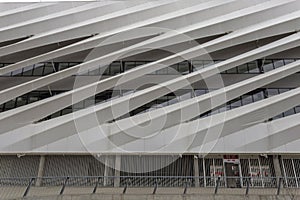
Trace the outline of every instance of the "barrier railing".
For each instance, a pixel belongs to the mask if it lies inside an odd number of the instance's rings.
[[[190,188],[198,189],[205,188],[210,189],[210,194],[218,194],[220,189],[229,188],[238,190],[240,194],[248,195],[251,190],[260,189],[273,189],[273,195],[281,195],[281,188],[295,188],[293,184],[290,184],[296,177],[228,177],[221,176],[217,177],[205,177],[183,176],[84,176],[82,177],[39,177],[17,178],[0,178],[0,199],[11,199],[19,197],[34,196],[62,195],[66,193],[69,194],[88,194],[97,193],[97,191],[110,188],[120,188],[120,193],[126,194],[127,190],[131,188],[152,188],[152,194],[157,194],[157,189],[162,188],[182,188],[182,194],[186,194]]]

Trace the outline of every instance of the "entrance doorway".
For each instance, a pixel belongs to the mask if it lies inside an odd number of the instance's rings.
[[[227,187],[232,188],[240,188],[241,186],[240,177],[239,168],[239,164],[233,163],[225,163],[225,167],[226,177]]]

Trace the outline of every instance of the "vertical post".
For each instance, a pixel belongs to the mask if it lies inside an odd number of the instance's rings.
[[[158,185],[156,180],[154,190],[153,189],[153,194],[156,194],[157,189]]]
[[[115,160],[115,170],[114,177],[115,175],[114,182],[114,187],[120,187],[120,178],[121,162],[121,157],[120,155],[116,155]]]
[[[217,194],[220,180],[220,176],[219,176],[216,182],[215,190],[214,194]]]
[[[285,160],[281,158],[282,165],[284,178],[285,180],[286,187],[290,187],[289,186],[287,179],[286,171],[284,161]]]
[[[105,158],[105,165],[104,176],[104,180],[103,185],[106,186],[110,183],[109,178],[112,172],[112,170],[111,166],[113,166],[113,163],[114,161],[112,156],[107,155]]]
[[[199,166],[198,157],[194,157],[194,171],[195,183],[195,187],[199,187],[200,186],[199,181]]]
[[[185,186],[183,194],[186,194],[187,190],[187,186],[188,184],[186,180],[185,182]]]
[[[206,187],[206,174],[205,161],[204,156],[202,159],[203,169],[204,183],[204,187]]]
[[[69,181],[69,176],[68,178],[67,176],[64,182],[60,192],[59,195],[62,195],[64,192],[68,179]]]
[[[257,65],[260,73],[264,73],[263,66],[262,67],[263,64],[262,59],[257,59]]]
[[[258,162],[260,171],[260,175],[262,186],[263,188],[264,186],[263,173],[260,160],[260,157],[256,158],[258,159]]]
[[[123,194],[125,194],[127,189],[127,186],[128,184],[126,180],[126,184],[123,190]]]
[[[23,195],[23,197],[26,197],[29,192],[30,189],[33,182],[35,178],[31,178],[25,191]]]
[[[192,60],[187,60],[188,63],[189,73],[192,73],[193,71],[193,67]]]
[[[282,177],[279,178],[279,179],[277,191],[277,195],[280,195],[281,184],[282,182]]]
[[[249,193],[250,182],[250,178],[247,178],[246,181],[246,191],[245,195],[248,195]]]
[[[241,164],[240,159],[238,165],[239,169],[240,183],[240,187],[243,187],[244,185],[243,181],[242,172]]]
[[[297,177],[297,175],[294,163],[294,159],[292,157],[291,162],[292,160],[292,164],[294,176],[296,183],[296,187],[299,188]]]
[[[97,181],[94,188],[92,193],[95,194],[99,183],[101,178],[102,177],[98,177]]]
[[[276,179],[276,183],[280,182],[279,181],[279,177],[282,177],[280,166],[279,157],[278,155],[274,155],[273,158],[273,163],[275,174]]]
[[[36,186],[41,186],[43,174],[44,174],[45,157],[44,155],[41,155],[40,158],[39,166],[38,171],[37,179],[35,185]]]
[[[215,161],[214,157],[213,159],[212,157],[213,165],[213,176],[215,187],[217,184],[217,180],[215,176],[216,174]]]

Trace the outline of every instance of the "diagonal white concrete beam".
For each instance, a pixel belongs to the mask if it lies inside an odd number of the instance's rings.
[[[33,3],[25,5],[12,9],[1,11],[0,16],[0,27],[2,27],[20,22],[21,16],[24,21],[34,18],[39,17],[48,9],[52,9],[56,11],[60,11],[60,9],[66,9],[71,6],[69,5],[58,5],[58,3],[48,3],[44,2],[46,3]],[[5,7],[5,5],[0,3],[0,8]]]
[[[263,122],[268,119],[277,115],[289,109],[299,105],[300,97],[300,87],[287,92],[244,106],[228,111],[224,113],[213,115],[209,118],[200,119],[189,123],[199,123],[200,125],[198,131],[194,133],[189,133],[180,135],[173,141],[177,141],[169,147],[170,149],[183,140],[188,140],[193,138],[191,144],[189,148],[194,151],[201,150],[201,145],[207,143],[212,142],[221,137],[223,137]],[[209,127],[207,124],[206,127],[203,123],[208,123],[210,120]]]
[[[151,39],[133,46],[121,50],[113,53],[109,55],[91,61],[57,73],[53,74],[22,84],[18,86],[1,91],[2,96],[0,98],[0,102],[4,102],[20,95],[56,81],[73,74],[77,72],[80,67],[84,67],[85,70],[92,67],[98,62],[102,61],[102,64],[106,62],[110,63],[111,60],[115,60],[112,58],[116,56],[122,57],[121,56],[124,52],[140,47],[153,41],[160,41],[160,36],[157,38]],[[201,46],[191,49],[194,51],[204,48],[210,52],[236,44],[239,44],[242,40],[244,43],[246,38],[250,39],[249,38],[249,34],[256,31],[264,29],[267,27],[271,27],[278,23],[282,23],[282,20],[291,20],[290,16],[283,16],[281,20],[271,20],[271,22],[259,24],[239,31],[220,38],[207,43]],[[159,62],[155,62],[154,63],[140,67],[138,71],[142,71],[145,67],[149,68],[151,65],[151,71],[141,74],[136,74],[135,78],[150,72],[163,68],[165,66],[155,65],[159,63]],[[168,65],[176,63],[173,61],[164,62],[161,62],[160,63]],[[117,76],[112,78],[116,80],[123,75],[117,75]],[[131,72],[125,72],[124,75],[125,75]],[[260,33],[255,33],[257,37]],[[292,16],[295,16],[295,13],[292,13]],[[236,43],[232,40],[235,39]],[[169,33],[172,35],[175,33]],[[166,38],[166,35],[162,36]],[[222,47],[222,41],[224,45]],[[171,56],[170,59],[174,58]],[[164,59],[161,61],[165,61]]]
[[[181,124],[164,130],[153,135],[153,137],[140,139],[139,142],[135,141],[128,143],[124,145],[117,146],[123,143],[124,137],[116,137],[110,138],[104,143],[98,143],[97,148],[94,144],[90,147],[89,144],[84,144],[85,148],[90,151],[112,152],[122,150],[130,149],[134,152],[138,153],[142,153],[144,149],[136,148],[136,145],[141,143],[145,144],[153,144],[153,142],[163,140],[172,141],[157,147],[157,153],[179,153],[181,154],[185,152],[192,153],[206,153],[211,151],[217,143],[219,139],[254,126],[289,109],[298,105],[299,105],[300,95],[300,88],[298,88],[272,97],[225,112],[208,117]],[[81,139],[83,141],[85,136],[81,134]]]
[[[230,6],[231,1],[221,1],[208,4],[200,4],[199,7],[195,6],[191,8],[183,9],[179,12],[170,13],[136,23],[131,25],[126,28],[116,29],[102,34],[68,46],[31,58],[19,62],[5,67],[0,69],[0,74],[5,74],[18,69],[41,62],[72,53],[92,48],[96,46],[103,45],[107,44],[107,42],[102,42],[103,38],[107,37],[113,34],[115,34],[143,26],[153,24],[164,21],[176,18],[176,17],[183,16],[194,11],[201,11],[205,13],[208,9],[210,11],[219,6],[226,5]],[[232,22],[248,15],[254,15],[260,12],[264,11],[265,13],[269,11],[264,9],[274,8],[282,6],[282,1],[277,2],[267,3],[243,9],[227,14],[223,13],[223,15],[209,20],[177,29],[176,32],[182,34],[186,34],[193,31],[207,27],[216,27],[223,23],[225,27],[227,23],[230,28]],[[160,47],[166,45],[170,45],[190,40],[190,38],[184,38],[181,36],[174,35],[174,31],[172,35],[168,34],[158,38],[156,42],[152,41],[152,46]],[[278,24],[293,20],[298,18],[298,13],[293,13],[288,16],[284,16],[276,18]],[[277,28],[275,31],[269,31],[273,34],[279,34],[286,33],[285,31],[289,32],[289,28],[284,27],[281,29]],[[244,27],[251,25],[253,20],[248,20],[242,23],[236,23],[236,26]],[[210,35],[200,35],[197,33],[195,37],[197,38],[204,37]],[[208,31],[202,30],[204,31],[199,30],[198,33],[204,33]],[[282,30],[284,32],[278,32],[278,30]],[[270,17],[267,13],[265,16]],[[259,36],[256,37],[259,39]],[[286,4],[287,2],[283,2]]]
[[[101,2],[88,3],[81,6],[74,7],[70,7],[58,12],[51,13],[47,15],[40,17],[25,21],[21,21],[18,23],[12,23],[6,26],[0,26],[0,30],[2,34],[0,36],[0,41],[10,40],[15,39],[20,37],[24,37],[24,32],[28,35],[35,35],[40,34],[44,32],[50,31],[64,27],[70,25],[70,22],[74,23],[78,23],[80,22],[94,17],[95,12],[105,11],[100,12],[104,15],[107,12],[112,12],[117,9],[110,5],[117,3],[116,1],[105,1]],[[56,10],[49,7],[48,10]],[[46,23],[49,26],[45,26]],[[1,19],[0,22],[1,25]]]
[[[131,25],[122,26],[118,28],[103,32],[99,35],[93,37],[65,47],[31,58],[19,62],[0,69],[0,74],[5,74],[12,71],[23,68],[25,66],[27,66],[58,57],[84,50],[102,46],[107,45],[117,40],[116,42],[120,41],[123,38],[114,38],[114,41],[108,40],[102,41],[106,38],[115,34],[122,33],[133,29],[150,25],[158,22],[165,21],[182,16],[184,16],[189,13],[198,12],[202,11],[203,12],[225,4],[232,3],[234,0],[230,0],[222,1],[218,0],[217,2],[211,3],[199,4],[201,5],[191,7],[183,8],[181,12],[175,11],[144,20],[143,21],[130,24]]]
[[[141,4],[130,6],[132,4],[131,1],[127,2],[123,2],[125,8],[117,11],[113,12],[94,18],[59,28],[41,33],[26,40],[10,45],[0,48],[0,56],[2,56],[37,47],[66,40],[75,39],[79,37],[88,36],[92,34],[100,33],[100,34],[114,28],[117,28],[123,25],[129,25],[132,23],[147,19],[148,18],[155,15],[153,11],[157,9],[162,11],[163,9],[167,9],[169,5],[176,2],[176,0],[164,0],[158,1],[144,2]],[[4,31],[4,34],[1,34],[0,38],[6,39],[9,38],[9,32],[7,35]],[[125,7],[128,2],[129,7]],[[144,15],[139,14],[144,11]],[[139,18],[136,18],[138,14]]]
[[[276,81],[300,71],[300,60],[260,75],[248,79],[203,95],[168,106],[163,109],[159,109],[134,116],[112,123],[110,128],[111,130],[110,135],[131,133],[133,135],[147,136],[158,131],[192,119],[202,114],[219,106],[244,94],[268,84]],[[163,83],[163,86],[167,88],[174,87],[175,83],[180,85],[180,78],[168,82],[170,83]],[[131,105],[135,103],[134,95],[130,100]],[[164,126],[157,126],[157,122],[161,122],[164,121]],[[151,124],[146,127],[145,124]],[[187,79],[188,83],[189,79]]]
[[[3,123],[2,130],[5,131],[10,130],[14,127],[18,127],[23,126],[34,121],[38,119],[44,115],[48,115],[52,112],[55,112],[55,108],[56,108],[62,104],[70,103],[74,100],[73,95],[78,91],[74,90],[64,94],[55,96],[54,98],[59,99],[59,104],[58,101],[54,101],[53,102],[51,98],[26,106],[24,111],[22,108],[13,110],[9,115],[2,114],[0,123],[6,121]],[[190,75],[190,80],[194,79],[194,81],[199,80],[199,77],[207,78],[222,71],[236,66],[245,62],[251,61],[257,57],[262,57],[268,55],[294,47],[298,45],[297,40],[299,43],[299,34],[295,34],[260,48],[228,60],[218,64],[214,67],[210,67],[188,75],[186,76],[189,77]],[[120,84],[125,80],[127,81],[141,75],[134,73],[142,68],[144,74],[150,73],[154,69],[147,67],[153,65],[153,63],[150,63],[141,68],[135,69],[125,73],[122,75],[118,75],[98,82],[93,85],[93,87],[89,86],[76,89],[85,92],[75,97],[75,101],[81,98],[86,98],[90,95],[94,95],[96,90],[96,92],[103,91],[115,85]],[[176,58],[177,55],[162,59],[162,61]],[[18,124],[12,123],[7,123],[12,120],[15,121],[16,119],[20,122]],[[124,110],[120,108],[120,114],[126,114]],[[185,53],[193,52],[194,49],[190,49]],[[129,78],[123,77],[129,74]],[[122,77],[121,81],[118,76]],[[33,113],[28,115],[28,111],[29,112]],[[105,115],[108,117],[112,117],[113,116]],[[44,108],[42,107],[42,103],[44,104]],[[154,99],[148,99],[150,101]],[[155,62],[155,64],[159,61]],[[31,116],[30,118],[27,116]],[[6,127],[10,129],[6,129]]]
[[[237,148],[235,149],[238,151],[244,151],[244,152],[248,150],[253,149],[253,147],[259,147],[259,149],[256,149],[256,152],[269,151],[271,151],[280,147],[288,144],[292,142],[296,141],[300,139],[299,131],[300,127],[300,113],[278,119],[265,123],[268,128],[268,134],[266,135],[262,135],[261,137],[257,138],[254,140],[245,141],[245,143]],[[253,129],[255,128],[257,127],[253,127]]]
[[[213,147],[217,139],[227,136],[241,130],[251,127],[283,112],[299,104],[300,96],[300,88],[297,88],[288,92],[238,108],[223,113],[212,115],[212,116],[188,122],[163,130],[157,134],[153,134],[153,137],[141,139],[139,141],[146,144],[154,141],[167,140],[167,146],[163,144],[157,153],[182,153],[186,152],[193,153],[200,153],[204,145],[208,145],[211,149]],[[103,131],[108,132],[110,128],[103,126],[98,129],[90,129],[97,135],[96,139],[102,136],[98,136],[103,134],[102,138],[106,138],[105,144],[102,140],[97,143],[93,143],[94,140],[90,140],[91,145],[85,142],[89,138],[83,138],[91,136],[88,130],[79,133],[84,146],[91,152],[118,152],[129,147],[136,153],[142,153],[143,151],[140,147],[136,146],[136,141],[119,146],[118,145],[124,143],[124,137],[113,137],[107,138],[109,134],[98,132]],[[14,143],[12,146],[19,147],[17,146],[24,147],[25,144],[31,143],[25,150],[30,151],[52,143],[63,138],[57,131],[51,130],[50,132],[38,134]],[[37,129],[41,130],[50,128],[52,125],[48,123],[43,123],[48,127],[44,128],[41,126]],[[58,119],[54,119],[54,121],[58,121]],[[68,129],[72,127],[64,127]],[[66,129],[64,129],[70,131],[72,130]],[[30,142],[35,141],[34,143]]]
[[[39,141],[44,141],[38,143],[41,145],[45,144],[46,140],[44,139],[50,134],[52,139],[58,140],[69,136],[77,133],[77,131],[85,131],[77,129],[80,128],[89,129],[107,121],[114,118],[122,115],[128,112],[125,106],[124,110],[124,102],[129,101],[127,96],[114,100],[111,102],[105,103],[70,114],[68,118],[64,116],[59,120],[54,120],[54,124],[50,121],[46,127],[42,131],[31,137],[31,139],[34,138]],[[243,57],[250,56],[251,60],[256,58],[252,55],[262,56],[256,54],[259,52],[264,52],[267,56],[266,52],[267,48],[264,46],[260,48],[228,60],[224,62],[216,64],[222,67],[220,71],[226,70],[231,67],[236,66],[233,61],[237,59],[240,63],[242,58]],[[268,73],[268,75],[275,74],[270,77],[277,79],[284,75],[281,74],[282,71],[288,75],[298,70],[298,62],[296,63],[292,63],[287,69],[287,71],[284,71],[284,68]],[[200,77],[209,75],[212,71],[219,73],[218,68],[214,67],[209,67],[185,76],[192,76],[196,77],[195,73]],[[76,122],[78,126],[78,122],[86,122],[85,126],[76,127]],[[272,44],[266,45],[270,49],[275,50],[274,41]],[[115,111],[113,116],[110,114],[112,105],[114,107]],[[258,86],[263,85],[263,79],[258,79],[255,80],[261,80],[262,82],[257,82]],[[135,93],[135,97],[139,97],[138,93],[139,94],[143,94],[143,91]],[[3,127],[10,122],[7,122],[0,125]],[[232,93],[232,99],[238,94]],[[272,79],[267,79],[266,82],[271,81],[272,83]],[[266,76],[264,74],[258,77],[262,77]],[[246,90],[248,85],[250,84],[246,84],[245,88]],[[286,38],[279,41],[286,41]],[[242,83],[246,83],[250,80],[247,80]],[[64,134],[57,135],[58,132]],[[169,106],[174,109],[175,106]],[[43,122],[42,124],[47,124],[47,122]],[[64,132],[63,130],[68,130],[68,132]],[[19,121],[22,119],[14,119]],[[234,84],[233,88],[237,87]],[[21,116],[21,112],[20,114],[17,116]],[[131,107],[130,109],[135,109]],[[157,97],[155,94],[155,98]],[[154,111],[157,113],[158,111]]]

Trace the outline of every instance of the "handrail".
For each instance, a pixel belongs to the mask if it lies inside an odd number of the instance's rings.
[[[272,189],[274,195],[280,195],[283,188],[296,188],[297,186],[292,184],[295,179],[300,179],[300,177],[259,177],[221,176],[211,176],[207,177],[203,176],[139,176],[64,176],[42,177],[6,177],[0,178],[0,190],[5,192],[0,193],[0,199],[4,196],[23,194],[22,196],[25,197],[43,195],[49,195],[49,191],[55,195],[62,195],[75,190],[66,191],[73,187],[77,189],[81,187],[84,189],[85,194],[94,194],[98,191],[103,192],[103,188],[122,188],[121,194],[127,194],[127,191],[133,188],[142,187],[153,188],[151,193],[154,195],[159,194],[158,189],[169,187],[178,188],[182,188],[182,194],[185,195],[189,194],[189,188],[211,188],[210,190],[206,190],[211,194],[218,195],[219,188],[220,189],[236,187],[241,195],[248,195],[255,188]],[[37,179],[41,180],[40,184],[36,184]],[[196,180],[200,182],[200,184],[196,184]],[[260,184],[263,179],[264,184]],[[5,194],[6,191],[11,194]],[[15,190],[19,192],[14,192]]]

